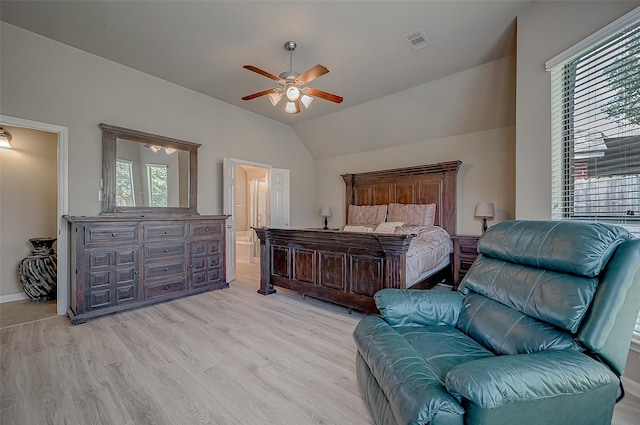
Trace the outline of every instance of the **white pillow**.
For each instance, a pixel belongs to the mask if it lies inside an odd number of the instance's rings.
[[[403,204],[391,203],[388,207],[388,211],[387,220],[392,221],[401,221],[407,225],[411,226],[418,225],[423,226],[434,225],[436,206],[435,204]]]
[[[378,225],[374,231],[374,233],[395,233],[395,228],[403,226],[404,222],[383,222]]]
[[[363,206],[349,205],[347,221],[347,225],[368,225],[375,226],[385,221],[387,212],[387,205]]]
[[[342,228],[344,232],[354,232],[371,233],[375,230],[375,226],[359,225],[346,225]]]

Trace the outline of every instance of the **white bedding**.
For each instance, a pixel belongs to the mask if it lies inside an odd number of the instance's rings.
[[[450,255],[453,251],[453,244],[450,236],[443,228],[436,226],[404,226],[396,229],[396,233],[410,233],[416,235],[411,241],[406,257],[406,277],[407,287],[414,285],[428,276],[433,272],[439,270],[450,263]]]

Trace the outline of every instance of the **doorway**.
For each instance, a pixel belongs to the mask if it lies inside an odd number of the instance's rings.
[[[12,139],[15,148],[3,153],[2,161],[10,161],[14,165],[18,163],[28,169],[31,162],[34,167],[41,167],[41,161],[46,161],[50,163],[51,174],[57,174],[52,187],[45,195],[51,198],[44,213],[52,223],[45,229],[36,226],[23,235],[17,235],[16,228],[12,225],[8,227],[8,222],[4,223],[4,234],[0,238],[4,241],[8,240],[10,236],[16,240],[12,242],[20,243],[17,239],[46,236],[42,234],[31,234],[35,231],[46,231],[48,236],[57,236],[57,294],[55,302],[55,308],[50,307],[53,314],[63,315],[67,314],[69,303],[68,299],[69,293],[68,270],[69,259],[68,246],[68,226],[64,217],[68,212],[68,131],[66,127],[12,117],[0,115],[0,125],[13,130],[20,139]],[[29,158],[30,154],[25,143],[25,135],[36,135],[40,134],[49,136],[52,150],[43,158],[38,149],[31,153],[33,164]],[[27,298],[22,291],[17,274],[12,274],[17,283],[19,292],[9,289],[3,288],[4,294],[0,294],[0,302],[4,303],[21,300]],[[9,248],[5,246],[3,250],[2,261],[3,276],[10,272],[14,272],[13,263],[10,253],[14,252],[13,247]],[[36,211],[23,211],[17,223],[29,217],[37,216]],[[4,201],[11,201],[7,196],[13,196],[14,190],[3,190],[2,196]],[[4,189],[15,189],[9,181],[3,181]],[[11,320],[29,319],[25,316],[24,318],[16,317]],[[32,314],[25,309],[24,314],[28,315]],[[34,313],[36,320],[40,313]],[[47,175],[47,179],[51,180],[51,175]],[[8,220],[7,216],[3,216],[3,220]],[[9,216],[13,224],[13,217]],[[9,311],[8,307],[2,310]]]
[[[252,280],[258,285],[259,273],[259,241],[252,227],[289,227],[290,207],[290,181],[288,169],[278,169],[266,164],[256,163],[249,161],[225,157],[223,163],[224,213],[230,216],[226,223],[226,278],[227,282],[235,281],[237,274]]]

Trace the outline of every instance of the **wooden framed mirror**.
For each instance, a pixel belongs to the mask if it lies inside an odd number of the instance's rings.
[[[197,155],[199,144],[151,134],[101,123],[103,156],[102,214],[119,213],[178,213],[197,214]]]

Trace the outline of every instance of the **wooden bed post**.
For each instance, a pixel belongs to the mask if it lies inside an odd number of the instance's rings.
[[[406,253],[409,247],[412,235],[403,235],[404,237],[400,238],[396,235],[392,236],[376,235],[377,238],[385,254],[385,265],[384,288],[389,288],[406,289]]]
[[[268,233],[268,229],[264,228],[254,228],[259,239],[260,245],[260,288],[257,292],[263,295],[267,295],[277,293],[271,282],[271,271],[270,252],[271,241]]]

